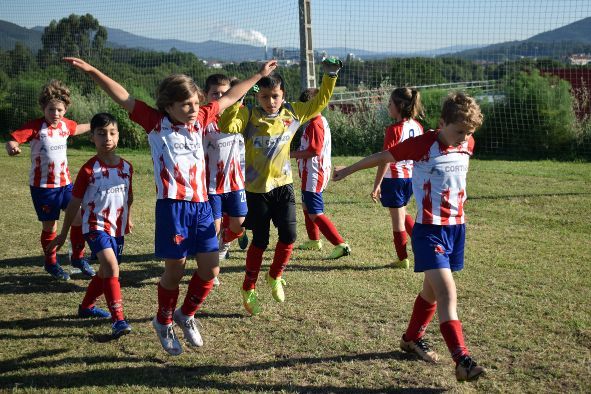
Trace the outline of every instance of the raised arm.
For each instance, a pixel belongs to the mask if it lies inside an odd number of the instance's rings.
[[[384,164],[395,161],[394,157],[392,155],[389,151],[382,151],[368,156],[361,160],[347,167],[340,169],[335,169],[332,180],[339,181],[356,172],[365,169],[375,167],[379,165]]]
[[[135,100],[120,84],[109,77],[93,66],[78,58],[72,57],[66,57],[62,59],[75,67],[85,72],[118,104],[128,112],[132,112],[135,105]]]
[[[270,75],[272,71],[276,69],[277,65],[277,60],[271,60],[262,65],[259,71],[248,78],[235,85],[230,89],[218,100],[220,113],[221,112],[242,98],[248,91],[253,86],[263,77]]]

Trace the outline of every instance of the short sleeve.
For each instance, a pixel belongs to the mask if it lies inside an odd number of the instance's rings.
[[[205,129],[209,124],[218,120],[219,109],[219,105],[218,101],[214,101],[204,106],[200,106],[199,111],[197,122]]]
[[[69,132],[70,137],[71,136],[73,136],[76,134],[77,122],[73,121],[74,120],[66,119],[64,117],[63,121],[64,121]]]
[[[384,141],[383,150],[387,150],[391,148],[397,144],[400,140],[403,130],[403,123],[397,123],[391,125],[386,128],[384,137]]]
[[[83,166],[82,166],[77,175],[72,191],[72,195],[77,198],[82,199],[90,182],[92,171],[92,165],[88,162]]]
[[[407,139],[399,144],[387,149],[392,155],[396,161],[409,160],[417,161],[423,158],[428,153],[430,148],[435,141],[437,141],[438,131],[431,130],[431,131],[416,137]]]
[[[321,116],[318,116],[311,121],[306,128],[305,132],[308,138],[309,144],[307,151],[311,152],[318,156],[321,154],[324,142],[324,128]]]
[[[12,132],[11,135],[16,142],[20,143],[24,143],[30,141],[33,137],[37,135],[43,123],[43,118],[30,121],[25,124],[19,129]]]
[[[129,118],[133,121],[141,126],[148,134],[157,127],[163,116],[163,114],[157,110],[149,106],[145,102],[136,99],[133,111],[129,113]]]

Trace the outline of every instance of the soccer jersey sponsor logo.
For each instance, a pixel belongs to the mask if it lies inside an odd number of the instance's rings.
[[[277,146],[279,146],[291,140],[291,134],[285,134],[278,136],[258,136],[253,139],[253,147],[261,149],[267,148],[271,149]]]
[[[67,145],[65,144],[61,145],[54,145],[49,147],[50,151],[64,150],[67,149]]]
[[[201,144],[199,143],[186,143],[188,142],[180,143],[176,143],[176,142],[172,144],[174,149],[179,150],[184,150],[195,151],[201,148]]]

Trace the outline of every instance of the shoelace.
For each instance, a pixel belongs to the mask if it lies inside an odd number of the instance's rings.
[[[201,323],[197,319],[193,318],[189,318],[191,319],[187,319],[184,324],[186,328],[197,331],[197,323],[201,328],[203,327]]]
[[[469,371],[473,369],[476,365],[477,366],[476,362],[470,357],[468,356],[465,356],[461,357],[458,363],[460,365],[465,368]]]
[[[173,330],[173,326],[171,324],[170,326],[166,326],[162,331],[164,335],[161,335],[168,339],[170,339],[174,341],[176,338],[175,334]]]
[[[431,350],[427,341],[421,338],[414,343],[423,351],[426,352],[430,352]]]
[[[258,294],[255,292],[249,292],[246,301],[246,303],[249,304],[253,302],[257,299]]]

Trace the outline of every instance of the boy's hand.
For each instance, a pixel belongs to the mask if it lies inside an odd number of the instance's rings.
[[[73,57],[64,57],[63,60],[71,64],[75,67],[85,72],[88,72],[95,68],[81,59]]]
[[[54,239],[49,243],[45,249],[45,251],[49,253],[50,252],[55,248],[56,252],[59,251],[65,242],[66,238],[66,236],[61,234],[58,234],[55,239]]]
[[[259,70],[259,74],[263,77],[269,76],[277,67],[277,60],[270,60],[261,66],[261,69]]]
[[[322,63],[324,72],[331,76],[335,76],[337,75],[339,70],[342,68],[343,64],[341,60],[335,57],[327,57],[322,60]]]
[[[131,217],[129,217],[128,220],[129,231],[130,235],[132,233],[134,228],[134,224]]]
[[[379,198],[381,197],[381,187],[379,186],[373,190],[370,194],[371,197],[374,203],[377,203]]]
[[[19,143],[15,141],[8,141],[5,146],[7,152],[9,156],[13,156],[17,155],[21,153],[21,150],[19,146]]]
[[[332,180],[337,181],[339,181],[343,179],[347,176],[349,175],[346,170],[346,167],[344,166],[335,166],[333,174]]]

